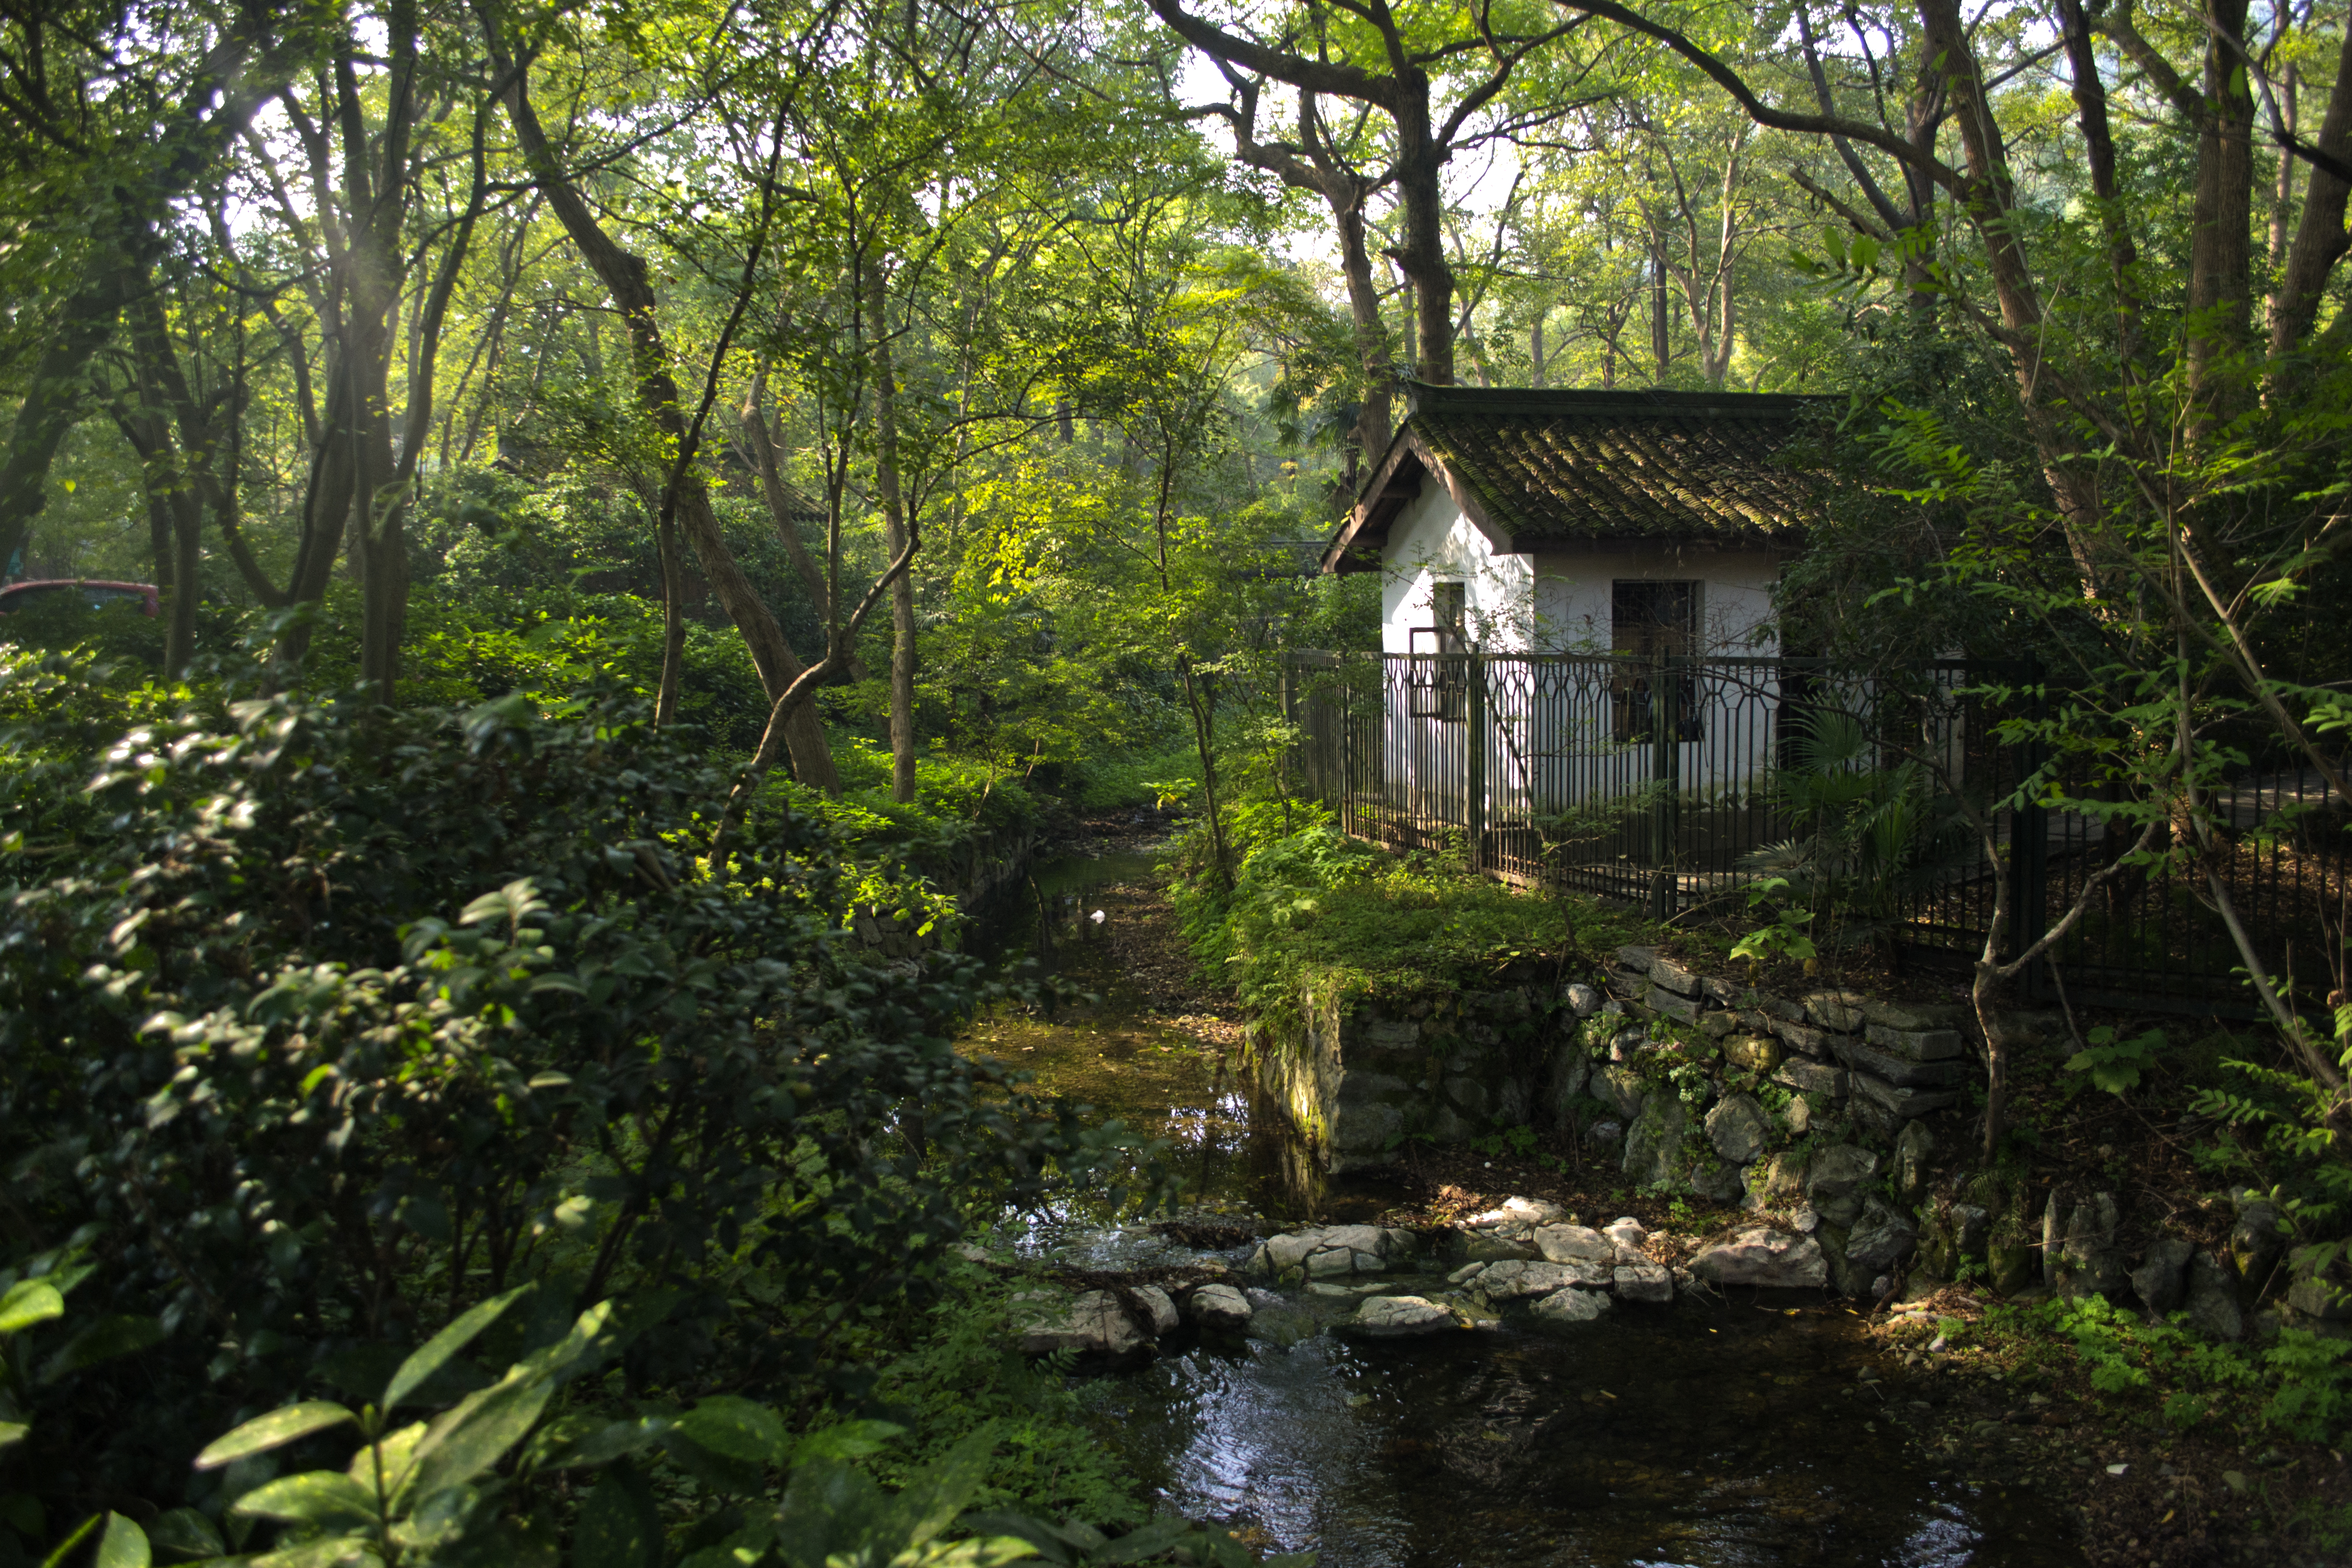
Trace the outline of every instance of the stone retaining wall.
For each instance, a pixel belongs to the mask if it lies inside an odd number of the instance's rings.
[[[967,915],[1025,874],[1038,841],[1034,827],[975,836],[955,849],[950,865],[927,868],[946,892],[953,896]],[[942,932],[920,930],[925,921],[919,915],[903,919],[880,905],[856,905],[850,912],[849,929],[855,941],[889,959],[911,959],[939,945]]]
[[[1732,1202],[1762,1186],[1795,1188],[1795,1177],[1768,1163],[1779,1145],[1821,1136],[1890,1147],[1911,1120],[1958,1104],[1980,1066],[1966,1035],[1967,1009],[1895,1003],[1842,989],[1781,996],[1699,972],[1648,948],[1625,947],[1601,972],[1564,978],[1531,963],[1506,970],[1480,991],[1445,998],[1349,1004],[1307,995],[1295,1028],[1252,1026],[1251,1057],[1259,1078],[1334,1173],[1392,1163],[1408,1137],[1457,1144],[1500,1128],[1532,1123],[1549,1134],[1597,1140],[1636,1184]]]

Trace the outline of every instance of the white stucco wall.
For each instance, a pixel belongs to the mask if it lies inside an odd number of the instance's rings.
[[[1629,579],[1700,582],[1700,654],[1716,658],[1778,655],[1769,618],[1779,561],[1771,551],[1685,542],[1622,543],[1530,556],[1497,556],[1433,476],[1393,521],[1384,552],[1382,647],[1390,654],[1412,653],[1411,629],[1433,625],[1432,589],[1441,581],[1464,583],[1471,635],[1489,653],[1608,654],[1612,647],[1613,584]],[[1620,742],[1613,729],[1611,667],[1563,660],[1562,664],[1496,665],[1488,675],[1491,731],[1486,764],[1489,821],[1523,820],[1639,792],[1654,774],[1656,758],[1650,741]],[[1736,797],[1757,787],[1766,773],[1780,693],[1774,670],[1714,667],[1675,700],[1700,733],[1679,742],[1678,784],[1701,797]],[[1395,806],[1456,820],[1465,725],[1409,715],[1392,705],[1385,735],[1387,792]]]
[[[1462,515],[1442,483],[1431,477],[1394,521],[1383,550],[1382,647],[1387,653],[1411,653],[1410,629],[1433,626],[1432,592],[1436,582],[1463,582],[1473,637],[1486,652],[1610,652],[1613,584],[1620,580],[1701,581],[1701,653],[1711,656],[1779,653],[1769,627],[1770,595],[1780,568],[1774,552],[1752,547],[1720,548],[1683,542],[1610,545],[1594,550],[1497,556],[1479,530]]]

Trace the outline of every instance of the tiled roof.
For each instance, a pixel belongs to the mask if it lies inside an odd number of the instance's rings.
[[[1829,400],[1784,395],[1413,387],[1411,412],[1349,521],[1332,542],[1326,564],[1345,571],[1339,553],[1354,544],[1376,544],[1428,467],[1440,467],[1469,504],[1465,509],[1502,548],[1519,552],[1558,542],[1627,537],[1737,537],[1760,542],[1789,537],[1816,517],[1821,500],[1817,477],[1781,459],[1780,454],[1809,429]]]
[[[1819,501],[1809,477],[1774,459],[1798,434],[1813,400],[1769,395],[1539,393],[1430,388],[1411,419],[1434,456],[1479,495],[1492,521],[1519,538],[1670,533],[1727,530],[1780,532],[1809,521]]]

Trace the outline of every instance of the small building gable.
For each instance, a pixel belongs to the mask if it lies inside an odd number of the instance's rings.
[[[1782,460],[1830,400],[1789,395],[1468,388],[1411,385],[1411,412],[1352,512],[1324,552],[1327,573],[1370,569],[1397,519],[1434,478],[1495,555],[1529,554],[1605,541],[1684,539],[1745,544],[1788,542],[1817,514],[1820,496],[1813,477]]]

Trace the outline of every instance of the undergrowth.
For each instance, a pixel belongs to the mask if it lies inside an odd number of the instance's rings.
[[[1187,943],[1205,971],[1231,981],[1245,1006],[1277,1026],[1297,1018],[1303,997],[1450,996],[1513,962],[1598,951],[1640,933],[1636,919],[1586,900],[1522,891],[1472,872],[1455,857],[1427,853],[1394,855],[1348,837],[1319,805],[1255,800],[1233,809],[1227,829],[1237,868],[1232,889],[1220,889],[1211,874],[1204,826],[1181,839],[1173,861],[1173,898]]]
[[[2226,1430],[2242,1443],[2273,1436],[2341,1447],[2352,1436],[2352,1342],[2287,1328],[2265,1346],[2209,1342],[2180,1320],[2148,1321],[2096,1296],[1991,1308],[1982,1331],[2025,1361],[2072,1364],[2087,1373],[2091,1387],[2125,1417],[2178,1431]]]

